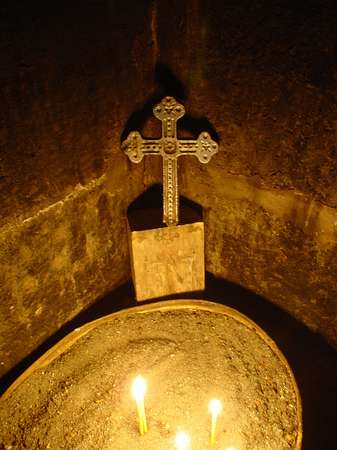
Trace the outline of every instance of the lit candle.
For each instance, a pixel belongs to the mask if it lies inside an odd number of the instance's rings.
[[[146,390],[146,382],[142,376],[137,376],[134,381],[132,387],[132,393],[134,398],[136,402],[139,424],[139,431],[142,436],[148,431],[145,413],[144,402],[144,398]]]
[[[222,406],[220,401],[216,399],[214,399],[210,401],[209,406],[209,411],[211,414],[211,428],[210,441],[212,447],[215,443],[215,436],[217,419],[220,412],[221,412]]]
[[[186,450],[190,445],[190,439],[188,434],[184,432],[179,432],[176,434],[175,445],[177,450]]]

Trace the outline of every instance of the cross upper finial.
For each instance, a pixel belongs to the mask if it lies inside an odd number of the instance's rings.
[[[139,132],[133,131],[129,134],[127,138],[122,144],[122,148],[132,162],[139,163],[143,159],[144,155],[161,155],[163,158],[163,191],[164,213],[163,222],[170,226],[178,224],[178,205],[179,199],[177,173],[177,158],[182,155],[195,155],[201,163],[208,163],[213,155],[218,151],[218,144],[211,139],[210,135],[206,132],[202,132],[196,140],[179,140],[177,137],[177,122],[185,113],[185,108],[172,97],[165,97],[160,103],[154,106],[153,110],[154,116],[162,121],[162,135],[160,139],[149,140],[143,139]]]

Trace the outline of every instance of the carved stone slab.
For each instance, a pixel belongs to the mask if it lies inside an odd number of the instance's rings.
[[[139,231],[129,231],[132,274],[136,295],[138,301],[179,293],[203,290],[205,285],[204,246],[204,226],[202,222],[197,223]]]

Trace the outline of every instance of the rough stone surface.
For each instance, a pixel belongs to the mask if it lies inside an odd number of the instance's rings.
[[[5,301],[1,303],[1,312],[0,333],[3,338],[0,343],[0,349],[2,368],[7,369],[26,355],[27,350],[36,348],[42,340],[60,328],[63,324],[104,293],[112,289],[125,279],[128,257],[124,222],[120,219],[123,215],[123,202],[115,195],[106,190],[103,183],[96,182],[87,188],[79,188],[66,198],[41,211],[34,217],[26,219],[16,228],[11,228],[1,233],[0,248],[0,256],[2,261],[1,282],[1,295]]]
[[[34,2],[29,4],[5,1],[1,3],[1,45],[0,183],[0,375],[4,374],[77,313],[130,277],[127,237],[126,210],[128,204],[143,191],[142,170],[135,170],[120,150],[121,133],[137,103],[142,104],[153,82],[153,62],[151,38],[150,2],[134,6],[135,16],[130,15],[122,2]]]
[[[207,166],[200,166],[192,159],[179,159],[181,194],[203,205],[205,211],[206,269],[217,275],[236,282],[268,298],[326,337],[332,344],[337,345],[337,274],[335,261],[337,257],[337,125],[336,2],[312,0],[304,5],[298,1],[227,2],[201,1],[160,3],[157,11],[159,54],[161,61],[180,82],[172,83],[170,92],[181,97],[189,114],[187,122],[181,121],[181,133],[190,132],[196,136],[209,120],[209,132],[220,141],[219,152]],[[146,181],[150,184],[161,179],[159,163],[154,159],[146,162]],[[168,13],[176,10],[174,17]]]
[[[128,204],[150,185],[162,179],[160,158],[148,158],[135,168],[120,151],[121,134],[139,128],[145,136],[158,135],[160,124],[145,121],[151,115],[152,105],[164,95],[172,95],[184,103],[190,115],[181,120],[182,134],[195,136],[205,128],[220,142],[219,152],[208,166],[201,166],[191,158],[179,160],[181,193],[205,208],[207,270],[257,291],[284,308],[337,345],[336,306],[337,141],[336,1],[330,0],[311,0],[302,5],[299,0],[245,1],[196,0],[163,2],[143,1],[19,2],[4,0],[1,4],[1,21],[0,202],[1,282],[0,286],[1,348],[0,375],[10,369],[56,329],[83,308],[130,276],[127,252],[125,214]]]

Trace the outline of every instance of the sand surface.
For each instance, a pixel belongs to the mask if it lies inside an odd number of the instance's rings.
[[[219,419],[215,449],[256,450],[294,450],[299,427],[296,393],[291,375],[285,362],[256,331],[230,315],[195,309],[151,311],[142,314],[132,313],[125,317],[113,315],[80,338],[69,348],[46,366],[37,369],[8,396],[0,402],[0,449],[58,449],[164,450],[174,449],[174,438],[177,430],[184,430],[191,435],[191,450],[204,450],[209,448],[210,417],[208,411],[208,401],[215,397],[222,401],[223,409]],[[149,430],[145,436],[139,436],[135,405],[130,393],[131,382],[138,373],[147,379],[148,387],[145,404]]]

